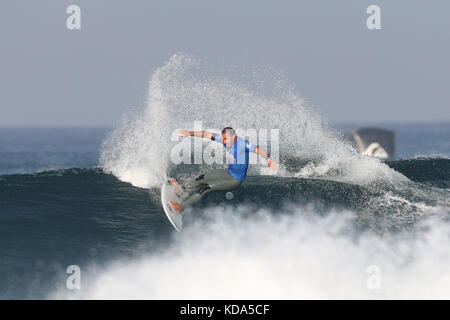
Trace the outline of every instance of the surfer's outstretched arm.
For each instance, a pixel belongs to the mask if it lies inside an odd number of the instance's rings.
[[[266,158],[267,162],[269,167],[274,170],[277,166],[276,162],[272,160],[267,152],[263,149],[259,147],[256,147],[255,151],[254,151],[255,153],[260,155]]]
[[[179,131],[178,129],[178,133],[184,137],[191,136],[195,136],[210,139],[214,136],[215,136],[215,134],[207,131],[189,131],[184,129],[180,129]]]

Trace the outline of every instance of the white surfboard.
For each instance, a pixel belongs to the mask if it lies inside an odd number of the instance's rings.
[[[176,193],[170,182],[166,181],[162,186],[161,193],[161,200],[164,211],[169,220],[174,227],[177,231],[181,231],[182,227],[182,215],[174,210],[169,204],[169,200],[179,203],[181,202],[181,200]]]

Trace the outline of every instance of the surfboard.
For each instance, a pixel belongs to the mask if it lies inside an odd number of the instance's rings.
[[[170,182],[166,181],[162,186],[161,193],[161,200],[164,211],[167,217],[171,223],[177,231],[181,231],[182,227],[182,215],[173,210],[169,204],[169,200],[179,203],[181,202],[181,200],[176,193]]]

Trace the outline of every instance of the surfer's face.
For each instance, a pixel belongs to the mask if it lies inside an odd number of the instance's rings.
[[[222,134],[222,139],[225,145],[229,148],[234,144],[235,136],[230,135],[228,132]]]

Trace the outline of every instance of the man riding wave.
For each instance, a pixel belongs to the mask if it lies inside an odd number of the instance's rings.
[[[268,153],[261,148],[237,136],[233,128],[226,127],[218,134],[206,131],[189,131],[182,129],[177,132],[184,137],[191,136],[206,138],[223,144],[226,150],[226,156],[228,165],[228,169],[219,169],[208,172],[190,180],[181,187],[173,177],[169,180],[176,192],[183,201],[180,203],[169,201],[170,206],[179,213],[188,206],[192,205],[201,199],[207,193],[211,191],[223,191],[232,190],[238,187],[246,178],[249,161],[249,152],[253,152],[262,156],[267,159],[267,163],[270,168],[276,170],[277,164],[270,157]],[[192,190],[197,190],[190,195],[189,194]]]

